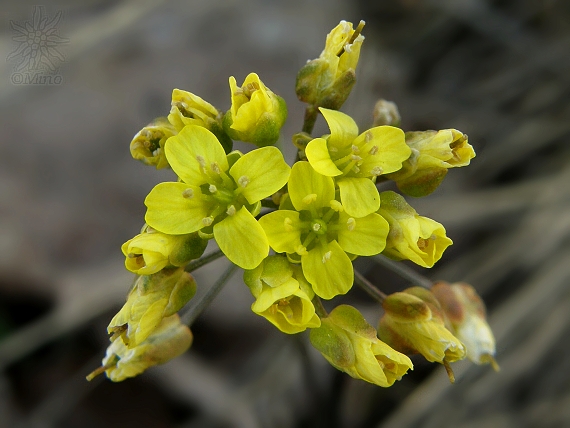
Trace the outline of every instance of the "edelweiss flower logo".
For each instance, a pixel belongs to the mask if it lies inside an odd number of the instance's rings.
[[[55,71],[57,61],[64,62],[64,57],[58,49],[60,45],[68,43],[69,39],[58,36],[58,28],[63,16],[60,10],[55,16],[50,19],[45,13],[44,8],[40,6],[35,6],[31,20],[21,23],[10,20],[10,25],[15,34],[11,39],[19,43],[18,47],[8,55],[7,61],[14,59],[20,60],[15,67],[15,71],[30,70],[46,70]]]

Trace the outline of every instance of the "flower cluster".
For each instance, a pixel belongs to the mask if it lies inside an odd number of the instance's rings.
[[[455,130],[405,132],[397,126],[401,122],[395,104],[383,101],[376,104],[375,125],[361,132],[352,117],[339,111],[355,83],[364,22],[354,27],[343,20],[327,37],[323,53],[300,69],[296,84],[297,97],[307,105],[303,132],[292,137],[299,154],[291,168],[276,145],[287,116],[286,102],[267,87],[256,73],[249,74],[240,87],[234,77],[229,77],[230,107],[225,113],[193,93],[174,89],[169,115],[157,119],[137,133],[131,143],[132,157],[157,168],[171,168],[174,178],[154,186],[144,201],[147,208],[142,232],[122,245],[126,268],[138,275],[125,304],[107,327],[112,341],[102,365],[93,375],[104,371],[111,380],[120,381],[186,351],[193,337],[176,314],[194,297],[196,283],[185,267],[203,254],[210,239],[231,262],[244,270],[243,278],[255,300],[250,308],[286,334],[295,334],[310,329],[311,342],[334,367],[355,377],[387,388],[414,366],[405,354],[420,353],[427,359],[445,364],[468,356],[478,363],[493,362],[494,342],[475,294],[464,286],[434,287],[434,292],[413,288],[386,297],[383,303],[384,313],[377,331],[352,306],[340,305],[328,315],[321,302],[349,292],[355,282],[354,259],[381,254],[396,260],[408,260],[422,267],[433,267],[451,243],[442,224],[418,214],[402,196],[392,191],[378,191],[378,184],[391,179],[407,195],[424,196],[436,189],[450,168],[468,165],[475,153],[463,133]],[[315,137],[310,134],[319,114],[331,132]],[[246,154],[232,149],[234,139],[257,146]]]

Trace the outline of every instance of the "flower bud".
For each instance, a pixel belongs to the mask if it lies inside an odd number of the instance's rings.
[[[111,321],[108,327],[108,332],[111,336],[111,341],[116,341],[119,336],[129,349],[139,345],[151,335],[160,323],[163,318],[173,315],[181,309],[194,295],[196,291],[196,283],[193,277],[182,268],[175,269],[164,269],[157,273],[149,276],[143,275],[138,278],[133,288],[130,292],[124,305]]]
[[[178,132],[173,125],[168,122],[167,118],[163,117],[159,117],[145,127],[134,136],[131,142],[130,147],[131,154],[134,159],[139,160],[148,165],[154,166],[158,169],[167,168],[169,164],[164,152],[164,145],[167,139]]]
[[[114,382],[122,381],[128,378],[137,376],[152,366],[163,364],[187,351],[192,343],[193,337],[189,328],[181,323],[177,314],[163,319],[153,333],[142,342],[130,349],[120,340],[116,340],[107,348],[106,355],[102,362],[102,366],[88,375],[87,380],[91,380],[98,375],[104,372],[108,378]]]
[[[426,196],[434,191],[441,183],[450,168],[460,167],[469,165],[471,159],[475,157],[473,147],[469,144],[467,135],[453,129],[448,129],[439,131],[406,132],[406,143],[412,150],[412,154],[399,171],[386,175],[386,177],[396,182],[399,189],[405,194],[416,197]]]
[[[280,136],[280,131],[287,118],[287,109],[285,101],[266,87],[256,73],[250,73],[246,78],[242,86],[238,87],[235,79],[232,75],[229,79],[232,106],[225,115],[223,121],[223,127],[226,133],[233,139],[252,143],[259,147],[276,144]]]
[[[314,296],[311,286],[304,277],[300,266],[290,264],[286,257],[280,256],[268,256],[256,269],[244,271],[244,281],[256,299],[252,306],[252,311],[264,317],[284,333],[294,334],[303,331],[307,328],[314,328],[320,326],[320,319],[315,313],[315,309],[311,300]]]
[[[388,221],[390,229],[387,240],[386,248],[382,254],[397,260],[408,259],[423,267],[432,267],[441,257],[445,249],[453,243],[446,235],[444,227],[439,223],[431,219],[419,215],[405,200],[401,195],[391,191],[379,193],[381,198],[379,213]]]
[[[364,26],[364,21],[360,21],[359,25],[353,30],[352,23],[342,21],[327,35],[325,47],[319,58],[309,61],[298,73],[296,83],[296,92],[299,100],[317,107],[321,106],[329,109],[338,110],[346,100],[356,81],[355,71],[358,63],[361,47],[364,37],[360,34]]]
[[[192,260],[200,257],[203,253],[207,245],[207,241],[199,237],[197,233],[181,235],[170,235],[159,232],[149,227],[144,227],[145,231],[131,239],[122,245],[121,250],[126,257],[125,261],[125,265],[128,270],[140,275],[150,275],[157,272],[166,267],[178,266],[183,266]]]
[[[397,105],[393,102],[381,99],[376,102],[374,107],[373,114],[373,126],[383,126],[385,125],[399,127],[401,121],[401,117]]]
[[[438,362],[445,365],[452,382],[454,381],[453,374],[448,363],[463,359],[466,353],[464,346],[444,325],[444,316],[438,301],[430,291],[419,287],[412,287],[400,292],[391,294],[382,302],[385,313],[380,320],[378,332],[379,338],[395,349],[408,355],[418,353],[422,355],[430,362]]]
[[[361,379],[379,386],[388,387],[401,378],[409,369],[413,369],[413,365],[409,358],[393,349],[385,343],[378,339],[376,331],[354,307],[342,305],[336,308],[325,318],[321,319],[321,327],[311,330],[310,339],[314,347],[319,350],[331,365],[357,379]]]
[[[187,125],[195,125],[203,127],[211,131],[219,141],[227,154],[232,150],[233,143],[223,129],[222,124],[223,114],[218,111],[215,107],[198,96],[189,92],[177,89],[174,89],[172,95],[172,105],[168,120],[176,129],[178,133]]]
[[[439,302],[449,322],[451,330],[457,338],[461,340],[465,346],[468,358],[476,364],[491,364],[494,370],[498,371],[499,367],[494,358],[496,352],[495,345],[495,340],[491,329],[487,322],[485,306],[483,301],[472,286],[466,283],[458,283],[450,284],[442,281],[437,283],[432,287],[432,291]]]

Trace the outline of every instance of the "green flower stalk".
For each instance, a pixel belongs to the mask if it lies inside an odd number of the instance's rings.
[[[193,277],[182,268],[166,269],[149,276],[144,275],[139,277],[129,294],[126,303],[110,322],[108,329],[112,341],[121,341],[129,348],[136,347],[148,338],[159,325],[162,319],[175,314],[193,297],[196,291],[196,283]]]
[[[260,209],[260,200],[272,195],[284,186],[289,178],[290,168],[285,162],[280,151],[273,146],[254,150],[242,156],[235,152],[227,156],[215,136],[205,128],[188,124],[178,135],[169,139],[165,147],[166,155],[174,172],[179,176],[181,182],[166,182],[158,184],[149,194],[145,200],[147,211],[145,219],[150,226],[163,233],[172,235],[187,234],[199,231],[205,237],[214,237],[220,248],[233,263],[245,269],[254,269],[268,255],[269,245],[264,231],[255,218]]]
[[[88,375],[87,380],[91,380],[98,375],[104,372],[109,379],[114,382],[119,382],[143,373],[148,368],[165,363],[187,351],[191,345],[193,337],[189,328],[181,323],[177,314],[172,316],[162,319],[157,328],[141,343],[129,349],[121,340],[116,340],[107,348],[106,355],[102,362],[102,366]]]
[[[420,216],[405,200],[401,195],[391,191],[380,192],[381,206],[378,211],[388,222],[390,226],[390,232],[387,239],[386,248],[382,254],[396,260],[409,260],[423,267],[430,268],[441,258],[446,248],[453,243],[447,236],[444,227],[439,223],[431,219]]]
[[[133,158],[142,162],[147,165],[154,166],[158,169],[162,169],[168,167],[169,165],[164,152],[164,146],[168,138],[176,134],[178,130],[164,117],[159,117],[145,127],[134,136],[130,144],[130,151]]]
[[[376,331],[354,307],[342,305],[335,308],[328,317],[322,319],[321,327],[311,330],[310,339],[314,347],[321,352],[330,364],[354,378],[364,380],[382,387],[388,387],[405,375],[409,369],[413,369],[413,364],[407,356],[397,351],[378,339]]]
[[[326,299],[330,299],[337,295],[346,293],[352,287],[354,276],[351,255],[375,255],[383,250],[388,232],[388,224],[380,215],[373,213],[360,218],[356,218],[344,212],[343,205],[335,199],[335,188],[333,179],[317,173],[308,162],[300,161],[293,166],[288,185],[289,194],[279,210],[263,216],[259,222],[265,231],[271,247],[278,253],[287,253],[290,259],[301,263],[303,273],[317,295]]]
[[[414,197],[419,197],[428,195],[437,189],[445,177],[449,168],[463,167],[469,165],[471,159],[476,156],[473,147],[469,144],[467,135],[454,129],[446,129],[438,131],[428,131],[406,132],[406,143],[412,150],[411,156],[403,165],[402,169],[391,174],[387,173],[386,177],[395,181],[401,192]]]
[[[287,109],[285,101],[266,87],[256,73],[250,73],[246,78],[242,86],[238,87],[235,79],[232,75],[229,80],[231,95],[231,107],[224,117],[223,123],[225,132],[233,139],[252,143],[259,147],[274,145],[280,137],[280,131],[287,118]]]
[[[293,334],[301,332],[309,328],[320,327],[320,320],[311,301],[314,295],[310,285],[305,279],[299,266],[293,265],[284,256],[268,256],[255,270],[244,271],[244,282],[249,288],[256,300],[252,305],[252,312],[264,317],[284,333]]]
[[[318,173],[330,177],[335,177],[335,181],[340,191],[340,198],[346,212],[355,217],[362,217],[378,210],[380,203],[378,192],[373,180],[380,175],[398,170],[402,167],[402,163],[410,156],[411,150],[405,143],[404,133],[401,129],[389,126],[380,126],[370,129],[359,135],[357,125],[351,117],[341,112],[319,108],[328,124],[331,131],[330,136],[314,139],[308,143],[305,149],[307,159],[311,165]]]
[[[128,270],[139,275],[149,275],[157,272],[166,267],[178,267],[186,265],[189,261],[199,258],[204,252],[208,241],[203,239],[196,233],[181,235],[169,235],[158,232],[145,225],[142,232],[122,245],[121,250],[126,257],[125,261],[125,265]]]

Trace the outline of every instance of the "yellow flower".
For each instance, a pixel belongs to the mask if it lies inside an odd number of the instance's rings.
[[[476,156],[473,147],[469,144],[467,135],[455,129],[446,129],[438,131],[419,131],[406,133],[406,144],[412,149],[412,154],[399,171],[385,176],[390,179],[395,181],[398,187],[403,193],[416,197],[426,196],[434,191],[440,184],[446,175],[449,168],[463,167],[469,165],[471,159]]]
[[[308,62],[298,73],[296,83],[296,92],[299,99],[304,102],[315,106],[319,106],[335,110],[340,108],[348,96],[356,80],[355,71],[358,63],[361,46],[365,38],[360,34],[364,26],[364,21],[361,21],[355,30],[351,22],[341,21],[327,36],[324,50],[318,58]]]
[[[400,194],[390,191],[380,193],[381,204],[378,213],[388,221],[390,229],[387,240],[386,247],[382,254],[397,260],[408,259],[423,267],[432,267],[441,257],[445,249],[453,243],[446,235],[445,228],[439,223],[433,220],[419,215],[405,200]]]
[[[250,289],[256,300],[252,305],[253,312],[266,318],[280,330],[285,333],[291,334],[298,333],[307,329],[320,326],[320,319],[315,313],[315,309],[311,301],[314,295],[310,285],[305,279],[299,266],[293,265],[284,256],[269,256],[256,269],[244,271],[244,281]]]
[[[131,239],[122,245],[121,250],[126,257],[125,261],[125,265],[128,270],[140,275],[149,275],[155,273],[168,266],[174,266],[178,267],[186,264],[191,260],[199,258],[203,253],[207,245],[207,241],[199,237],[197,233],[182,235],[169,235],[155,231],[147,226],[145,226],[142,233]]]
[[[390,126],[378,126],[363,132],[359,135],[357,125],[351,117],[341,112],[327,109],[319,108],[330,129],[330,135],[314,139],[308,143],[305,149],[306,157],[313,168],[320,174],[330,177],[335,177],[335,183],[339,189],[341,201],[346,212],[354,217],[363,217],[378,210],[380,202],[374,180],[381,174],[396,171],[401,168],[402,164],[410,155],[410,149],[405,143],[404,133],[401,129]]]
[[[114,382],[118,382],[138,375],[153,366],[163,364],[185,352],[191,345],[193,338],[191,331],[187,326],[181,324],[178,315],[173,315],[161,320],[159,325],[149,337],[139,344],[131,348],[127,347],[121,340],[116,340],[107,348],[106,355],[102,362],[102,366],[88,375],[86,380],[91,380],[96,376],[104,372],[108,378]]]
[[[131,154],[134,159],[139,160],[148,165],[154,166],[158,169],[167,168],[169,164],[164,152],[164,145],[167,139],[177,133],[175,127],[168,122],[167,118],[163,117],[159,117],[145,127],[134,136],[131,142],[130,147]]]
[[[231,95],[231,107],[224,117],[223,124],[225,132],[233,139],[252,143],[259,147],[275,144],[279,138],[281,128],[287,119],[287,109],[285,101],[266,87],[256,73],[250,73],[246,78],[242,86],[238,88],[235,77],[231,76],[229,80]]]
[[[129,294],[126,303],[110,322],[108,329],[112,341],[121,340],[129,348],[136,347],[148,338],[160,324],[161,320],[176,313],[194,296],[196,289],[196,283],[193,277],[182,268],[164,269],[159,272],[149,276],[144,275],[139,277]]]
[[[421,353],[429,362],[438,362],[445,365],[451,380],[453,381],[452,373],[448,363],[463,359],[466,355],[465,347],[445,326],[443,313],[435,296],[428,290],[418,287],[411,287],[402,292],[393,293],[384,300],[383,305],[385,312],[379,323],[378,336],[385,342],[397,350],[406,354]]]
[[[499,367],[494,358],[496,352],[495,341],[492,331],[486,320],[486,312],[484,303],[473,287],[466,283],[458,283],[450,284],[442,281],[437,283],[432,287],[432,291],[439,302],[450,324],[450,329],[458,339],[464,343],[467,353],[467,357],[476,364],[490,364],[498,372]]]
[[[187,125],[194,125],[204,127],[213,133],[222,145],[227,154],[231,151],[233,143],[223,129],[222,124],[223,114],[216,109],[215,107],[198,96],[189,92],[177,89],[174,89],[172,95],[172,105],[168,120],[175,128],[178,133]]]
[[[409,358],[378,339],[375,329],[367,323],[363,317],[354,307],[342,305],[336,308],[325,318],[321,319],[321,327],[311,330],[310,339],[314,347],[319,350],[331,365],[357,379],[361,379],[379,386],[388,387],[401,378],[409,369],[413,369],[413,365]]]

